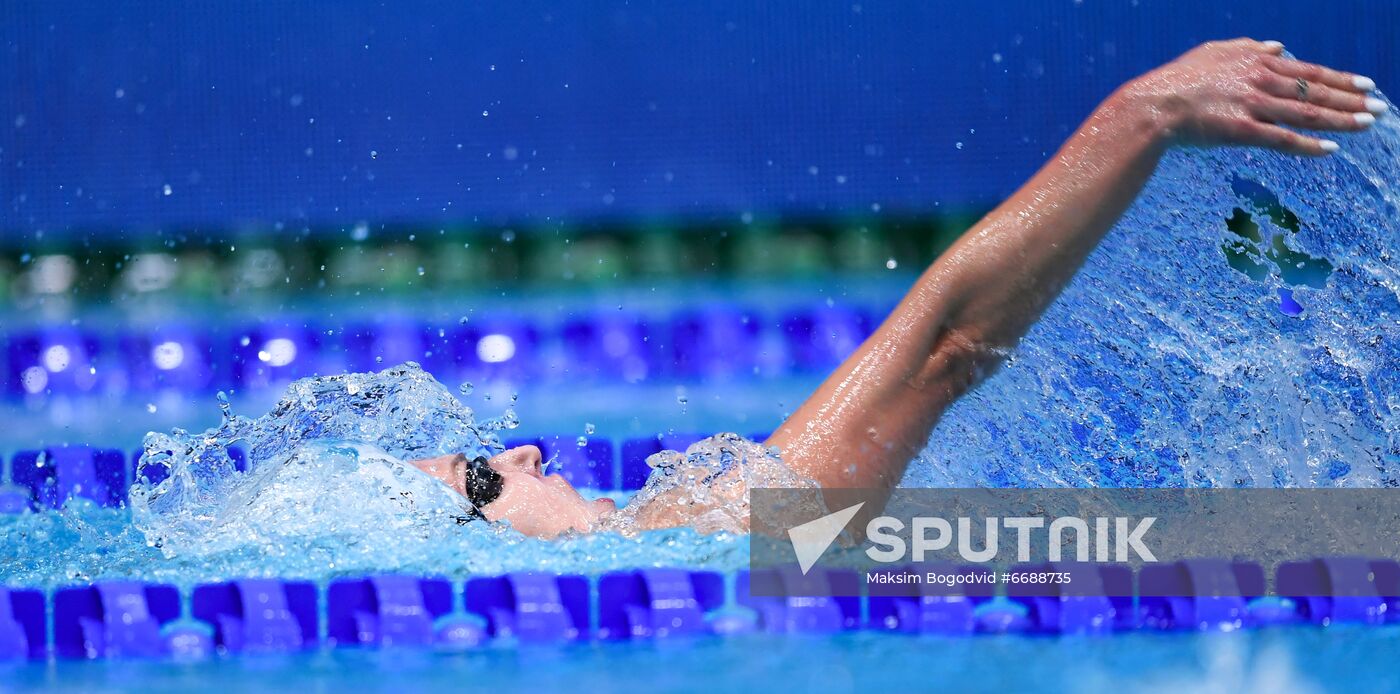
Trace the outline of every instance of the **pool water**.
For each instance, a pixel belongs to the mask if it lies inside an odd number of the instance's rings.
[[[926,691],[1207,692],[1226,694],[1341,691],[1400,692],[1400,678],[1392,665],[1400,654],[1400,627],[1336,629],[1293,628],[1229,633],[1126,634],[1103,638],[1046,638],[1024,637],[937,638],[861,633],[832,636],[760,635],[667,642],[628,642],[547,647],[502,646],[464,653],[405,650],[340,649],[285,656],[248,656],[194,663],[151,661],[67,661],[0,668],[0,692],[43,688],[49,691],[156,692],[202,690],[212,685],[225,692],[322,691],[405,692],[471,689],[476,691],[817,692]]]

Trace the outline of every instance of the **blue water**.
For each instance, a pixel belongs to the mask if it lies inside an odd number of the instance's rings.
[[[677,692],[765,692],[1054,691],[1097,693],[1140,692],[1230,694],[1341,691],[1400,692],[1393,664],[1400,653],[1400,632],[1395,627],[1350,629],[1344,627],[1325,630],[1308,628],[1221,634],[1129,634],[1105,638],[986,637],[969,639],[920,638],[864,632],[828,637],[761,635],[678,642],[622,642],[536,648],[503,647],[467,653],[436,653],[429,651],[344,649],[289,656],[246,656],[195,663],[136,661],[72,661],[0,669],[0,692],[34,689],[79,692],[158,692],[206,690],[215,683],[220,692],[319,691],[393,692],[474,690],[491,692],[616,691]]]

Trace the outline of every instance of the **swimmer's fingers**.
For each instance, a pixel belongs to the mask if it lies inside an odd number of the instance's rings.
[[[1262,53],[1273,55],[1278,55],[1282,53],[1284,49],[1284,45],[1280,42],[1275,40],[1270,40],[1262,41],[1246,37],[1241,37],[1233,40],[1222,42],[1226,45],[1238,45],[1248,49]]]
[[[1281,126],[1257,121],[1247,121],[1238,126],[1236,141],[1241,144],[1265,147],[1292,154],[1304,156],[1322,156],[1336,152],[1339,146],[1336,142],[1307,136]]]
[[[1300,89],[1297,78],[1291,78],[1269,71],[1264,73],[1256,80],[1256,86],[1262,91],[1274,97],[1351,113],[1368,113],[1376,114],[1385,111],[1385,102],[1364,95],[1309,82],[1305,91]]]
[[[1255,117],[1266,122],[1282,124],[1312,130],[1347,131],[1357,131],[1365,129],[1375,122],[1375,117],[1367,112],[1346,112],[1296,100],[1264,95],[1259,95],[1252,101],[1250,109]]]
[[[1292,81],[1299,79],[1307,80],[1312,89],[1322,86],[1335,90],[1356,95],[1363,95],[1375,89],[1375,85],[1372,80],[1363,76],[1336,70],[1319,65],[1287,58],[1280,55],[1270,55],[1263,58],[1264,65],[1274,72]]]

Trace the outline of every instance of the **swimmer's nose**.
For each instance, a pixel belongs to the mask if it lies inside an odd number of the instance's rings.
[[[514,468],[526,473],[542,477],[542,454],[539,448],[533,445],[524,445],[505,451],[497,456],[496,461],[500,464]]]

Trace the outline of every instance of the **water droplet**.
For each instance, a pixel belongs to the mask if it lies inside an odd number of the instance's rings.
[[[467,396],[472,393],[474,389],[474,385],[470,382],[464,382],[458,386],[458,390],[462,395]]]
[[[173,192],[171,185],[165,184],[162,191],[164,196],[171,196]]]
[[[889,258],[885,263],[885,267],[890,270],[896,269],[898,265],[897,260],[893,258]]]
[[[231,407],[228,396],[223,390],[216,392],[216,400],[221,413],[221,420],[226,426],[232,419]]]
[[[596,430],[595,425],[591,423],[585,423],[584,431],[586,435],[593,435]]]
[[[577,447],[586,447],[588,443],[587,437],[583,436],[579,436],[576,441]]]
[[[157,406],[152,403],[147,403],[146,410],[150,413],[155,413],[157,410]]]

